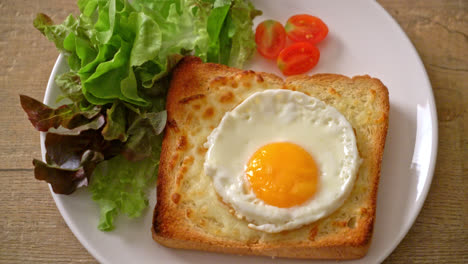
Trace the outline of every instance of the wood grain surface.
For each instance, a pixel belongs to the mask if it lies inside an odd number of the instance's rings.
[[[0,132],[0,263],[96,263],[95,259],[88,253],[69,230],[57,209],[46,184],[34,180],[31,159],[40,157],[39,135],[30,124],[20,107],[18,93],[26,94],[35,98],[42,98],[53,65],[58,55],[55,47],[33,28],[32,22],[37,12],[49,13],[54,21],[60,22],[70,13],[78,14],[74,0],[0,0],[0,122],[2,126]],[[420,54],[430,78],[436,100],[439,122],[439,149],[434,178],[427,200],[416,222],[402,242],[383,263],[468,263],[468,69],[468,1],[464,0],[378,0],[380,4],[391,14],[404,30]]]

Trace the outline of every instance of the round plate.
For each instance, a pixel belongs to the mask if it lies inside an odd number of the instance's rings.
[[[321,52],[321,59],[311,73],[337,73],[350,76],[368,74],[379,79],[388,87],[390,98],[389,130],[384,154],[378,195],[377,214],[371,247],[366,257],[345,263],[377,263],[383,261],[394,249],[406,234],[420,211],[430,186],[434,169],[437,146],[437,125],[435,105],[431,86],[423,65],[414,47],[399,26],[385,10],[375,2],[366,0],[358,1],[308,1],[254,0],[255,7],[263,11],[263,16],[256,19],[256,23],[269,18],[284,22],[292,15],[302,13],[319,16],[328,26],[330,31],[328,37],[317,46]],[[152,211],[156,202],[155,191],[150,192],[150,204],[143,217],[131,221],[122,216],[116,220],[116,229],[108,233],[97,230],[99,210],[86,189],[82,189],[69,196],[57,195],[53,194],[56,204],[67,224],[78,239],[100,263],[192,263],[196,260],[201,263],[245,263],[272,262],[270,258],[227,255],[194,251],[176,250],[163,247],[152,240],[151,235]],[[67,70],[66,61],[63,56],[59,56],[49,80],[44,102],[53,105],[59,92],[54,82],[54,76]],[[247,68],[260,71],[272,72],[281,76],[274,63],[256,56]],[[284,259],[273,259],[278,263],[286,263],[291,261]],[[44,135],[41,135],[42,151],[44,156]]]

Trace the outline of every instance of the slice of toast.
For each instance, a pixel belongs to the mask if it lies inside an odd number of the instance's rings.
[[[174,248],[193,249],[245,255],[259,255],[296,258],[327,259],[351,259],[363,257],[367,251],[371,240],[375,216],[377,191],[382,157],[388,124],[389,103],[387,88],[378,80],[365,75],[351,78],[334,74],[326,74],[294,76],[284,80],[272,74],[240,70],[217,64],[202,63],[200,59],[193,57],[186,57],[178,64],[173,73],[167,101],[168,122],[163,143],[157,187],[157,203],[154,213],[152,231],[154,240],[163,245]],[[222,202],[214,190],[211,179],[204,174],[203,166],[206,150],[204,146],[208,136],[219,123],[225,113],[231,110],[253,93],[265,89],[287,89],[296,90],[317,98],[333,106],[345,116],[354,128],[360,155],[363,160],[353,190],[343,205],[330,216],[297,229],[274,234],[250,229],[246,221],[235,217],[231,208]]]

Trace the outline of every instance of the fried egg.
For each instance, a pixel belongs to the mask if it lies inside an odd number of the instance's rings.
[[[231,207],[237,217],[247,221],[250,228],[272,233],[295,229],[329,215],[341,206],[351,191],[361,160],[359,156],[353,128],[343,115],[334,108],[317,99],[300,92],[285,90],[268,90],[254,93],[231,111],[226,113],[219,124],[209,136],[205,145],[207,149],[204,166],[205,174],[212,178],[214,189],[225,204]]]

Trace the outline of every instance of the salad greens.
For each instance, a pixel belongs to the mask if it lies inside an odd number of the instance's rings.
[[[221,63],[240,68],[254,53],[255,45],[252,19],[261,13],[247,0],[78,0],[79,16],[68,16],[62,24],[55,24],[46,14],[38,14],[33,25],[58,48],[66,57],[70,71],[55,77],[55,81],[62,93],[57,102],[67,101],[55,110],[27,96],[20,95],[21,104],[36,130],[47,132],[45,143],[46,149],[46,162],[34,160],[35,178],[49,182],[55,193],[70,194],[80,187],[88,185],[94,199],[101,207],[99,229],[106,231],[114,229],[114,219],[120,212],[130,217],[138,217],[148,204],[146,190],[153,185],[157,175],[163,131],[166,123],[165,98],[167,92],[169,72],[185,54],[199,56],[203,61]]]

